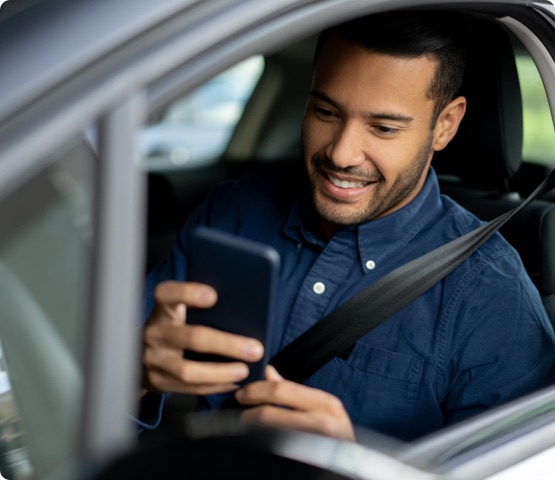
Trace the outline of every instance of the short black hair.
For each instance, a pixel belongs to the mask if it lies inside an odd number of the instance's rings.
[[[323,44],[333,33],[371,52],[406,58],[429,57],[437,62],[436,72],[428,91],[428,97],[435,101],[432,125],[435,125],[438,115],[448,103],[456,97],[461,88],[467,56],[469,39],[472,28],[472,16],[456,12],[424,10],[420,11],[394,11],[371,15],[331,27],[320,34],[314,56],[315,62]]]

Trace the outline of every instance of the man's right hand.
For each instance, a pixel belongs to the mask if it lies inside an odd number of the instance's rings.
[[[155,292],[156,304],[144,328],[143,347],[143,387],[148,391],[193,394],[203,395],[226,392],[239,388],[237,383],[248,376],[248,365],[244,362],[255,362],[263,357],[263,345],[254,339],[228,333],[204,326],[186,324],[187,308],[210,308],[217,302],[217,293],[213,288],[199,283],[167,281],[158,285]],[[212,363],[195,361],[183,358],[184,350],[221,355],[238,360],[237,362]]]

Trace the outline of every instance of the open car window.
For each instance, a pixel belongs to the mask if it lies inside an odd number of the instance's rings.
[[[523,160],[528,162],[539,163],[550,166],[555,166],[555,135],[552,117],[543,83],[534,61],[523,48],[518,50],[515,58],[520,82],[523,107]]]

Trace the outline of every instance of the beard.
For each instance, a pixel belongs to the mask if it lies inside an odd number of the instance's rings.
[[[337,168],[330,159],[322,155],[316,155],[307,161],[311,162],[312,168],[307,165],[307,169],[314,207],[321,218],[325,221],[338,226],[349,226],[369,222],[393,210],[410,196],[418,185],[422,177],[427,171],[430,156],[432,152],[433,136],[431,132],[429,136],[407,168],[399,173],[391,186],[388,186],[381,172],[375,169],[370,170],[359,166],[343,168]],[[355,206],[338,199],[321,194],[318,189],[319,178],[323,167],[327,173],[347,174],[374,183],[373,187],[374,191],[371,200],[368,204]]]

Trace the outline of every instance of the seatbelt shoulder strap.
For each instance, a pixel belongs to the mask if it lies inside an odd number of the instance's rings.
[[[273,357],[270,362],[285,378],[301,383],[333,358],[347,350],[359,339],[420,296],[455,269],[512,217],[538,196],[553,188],[555,181],[555,170],[553,170],[534,192],[515,209],[505,213],[472,231],[441,246],[432,251],[405,264],[386,275],[340,306],[302,334]]]

